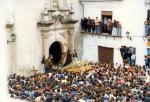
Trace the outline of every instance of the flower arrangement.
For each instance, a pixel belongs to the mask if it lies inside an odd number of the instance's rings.
[[[78,72],[81,73],[86,72],[92,69],[90,65],[89,66],[89,62],[77,61],[75,61],[62,69],[65,71],[70,72],[76,72],[74,73]]]

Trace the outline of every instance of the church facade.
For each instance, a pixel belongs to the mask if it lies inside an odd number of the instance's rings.
[[[12,0],[8,2],[5,12],[5,19],[4,29],[6,32],[8,43],[6,44],[7,48],[7,62],[9,73],[14,73],[26,75],[32,70],[33,66],[36,68],[40,68],[42,58],[45,54],[46,59],[50,54],[55,54],[55,50],[60,49],[60,59],[56,57],[56,63],[61,60],[61,63],[65,63],[65,55],[68,49],[72,51],[76,50],[78,54],[78,59],[83,60],[93,61],[95,62],[99,60],[99,47],[113,48],[113,62],[123,64],[123,62],[120,51],[121,46],[133,46],[136,50],[136,64],[144,65],[144,55],[147,54],[147,49],[150,46],[147,46],[148,38],[144,36],[144,22],[147,16],[148,4],[145,4],[145,1],[139,0],[116,0],[112,1],[96,0],[98,2],[86,2],[86,0],[37,0]],[[93,18],[98,17],[101,19],[103,11],[112,11],[112,20],[116,19],[120,21],[122,26],[121,37],[115,37],[104,35],[103,36],[93,35],[93,36],[87,33],[81,33],[80,27],[80,19],[84,17],[89,17]],[[66,17],[70,17],[69,12],[75,12],[70,16],[74,20],[79,20],[78,22],[74,23],[63,23],[64,19],[69,19]],[[14,42],[11,42],[12,33],[16,35],[16,38]],[[126,32],[130,32],[130,36],[127,36]],[[61,18],[57,17],[59,15],[63,16],[63,19]],[[56,15],[56,20],[52,20],[53,19]]]

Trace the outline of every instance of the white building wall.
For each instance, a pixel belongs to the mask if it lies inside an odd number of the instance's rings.
[[[6,25],[6,19],[5,19],[7,15],[6,13],[8,6],[8,4],[9,0],[3,0],[5,1],[1,1],[0,4],[1,9],[0,10],[0,23],[1,21],[0,26],[0,81],[1,85],[0,86],[0,90],[4,91],[2,93],[1,91],[0,98],[0,102],[8,102],[8,98],[6,97],[8,97],[7,82],[8,66],[9,62],[8,64],[8,55],[7,40],[7,35],[6,28],[5,23]]]
[[[109,47],[107,48],[111,47],[109,48],[114,48],[114,62],[116,62],[122,64],[122,61],[120,52],[119,47],[120,49],[120,44],[122,40],[121,38],[116,38],[114,39],[113,37],[109,37],[101,36],[102,37],[97,36],[93,35],[95,36],[90,35],[86,35],[85,37],[84,35],[84,39],[83,43],[84,41],[83,51],[84,51],[83,55],[82,60],[85,60],[97,62],[98,60],[98,46]]]
[[[124,34],[128,31],[130,32],[130,36],[132,36],[132,40],[126,39],[126,37],[121,38],[114,40],[111,38],[106,39],[105,37],[97,38],[99,37],[93,37],[89,36],[84,38],[83,53],[83,58],[81,59],[86,59],[95,61],[99,60],[97,58],[98,51],[97,53],[97,47],[98,45],[102,46],[115,47],[116,50],[114,52],[114,61],[117,62],[122,62],[121,57],[118,50],[117,50],[119,47],[123,45],[136,47],[136,54],[137,60],[136,58],[136,63],[142,65],[144,64],[144,54],[146,54],[146,39],[142,37],[144,34],[144,22],[147,16],[147,8],[145,5],[144,0],[121,0],[123,1],[107,2],[84,2],[85,9],[84,13],[85,17],[88,17],[95,18],[96,16],[100,18],[101,16],[101,11],[112,11],[113,13],[113,19],[120,21],[122,25],[122,35],[125,36],[127,36]],[[91,55],[88,54],[91,53]]]
[[[26,75],[27,74],[25,70],[31,70],[33,66],[37,68],[39,68],[41,59],[42,57],[42,42],[41,44],[42,39],[41,34],[38,28],[37,27],[37,23],[40,19],[40,15],[44,8],[46,3],[49,4],[49,0],[20,0],[12,0],[12,8],[14,19],[15,34],[17,35],[16,44],[16,49],[17,51],[12,53],[16,53],[16,63],[17,73]],[[13,69],[15,69],[14,67]]]

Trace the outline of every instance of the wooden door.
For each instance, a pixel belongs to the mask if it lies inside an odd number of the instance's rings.
[[[100,46],[99,45],[98,50],[99,61],[102,61],[113,62],[113,57],[114,49],[113,48],[109,48]]]

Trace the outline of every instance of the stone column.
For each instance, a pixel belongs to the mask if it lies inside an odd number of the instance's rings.
[[[70,31],[70,46],[71,52],[74,52],[74,30],[72,28]]]
[[[65,26],[65,32],[64,37],[67,41],[68,45],[66,46],[70,49],[69,39],[68,28],[66,24]]]
[[[46,55],[45,54],[45,40],[44,33],[42,33],[42,56]]]
[[[65,35],[65,39],[66,39],[68,43],[68,47],[70,51],[71,54],[73,54],[74,50],[74,38],[73,34],[74,36],[74,31],[70,26],[70,24],[66,24]],[[72,55],[72,59],[73,61],[73,57]]]

